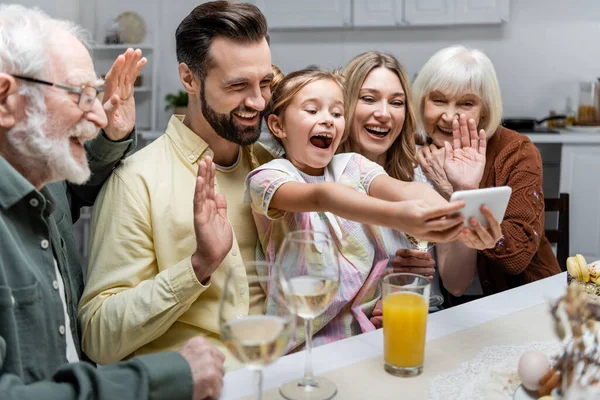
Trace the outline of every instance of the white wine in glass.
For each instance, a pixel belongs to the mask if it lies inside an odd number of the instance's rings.
[[[419,239],[405,233],[405,235],[413,247],[417,249],[418,251],[427,252],[435,246],[435,243],[424,240]],[[441,307],[444,302],[444,298],[440,294],[430,294],[429,307]]]
[[[339,286],[340,278],[338,251],[328,233],[307,230],[290,232],[286,237],[279,251],[277,262],[282,274],[290,284],[286,293],[287,301],[295,307],[297,315],[305,321],[305,332],[306,344],[305,348],[306,360],[304,377],[287,383],[280,387],[280,394],[285,398],[291,400],[324,400],[333,398],[337,392],[337,386],[328,379],[313,376],[311,355],[312,349],[312,321],[327,309],[336,295]]]
[[[296,327],[296,311],[293,304],[287,302],[283,291],[289,292],[288,283],[280,273],[280,268],[267,263],[255,262],[256,269],[270,272],[267,276],[258,276],[243,278],[251,286],[258,284],[265,290],[275,312],[271,314],[244,315],[239,312],[246,307],[242,302],[242,295],[238,294],[240,286],[245,283],[233,268],[228,274],[219,301],[219,319],[221,338],[234,357],[249,368],[255,371],[257,379],[257,400],[262,398],[263,369],[286,353],[291,339],[295,333]]]
[[[315,318],[326,310],[337,292],[339,281],[306,275],[304,276],[296,276],[289,279],[289,284],[291,291],[288,297],[288,301],[292,302],[295,306],[297,315],[306,320]]]

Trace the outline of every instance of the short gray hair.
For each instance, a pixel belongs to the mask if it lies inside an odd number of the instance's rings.
[[[427,136],[423,122],[424,100],[431,92],[438,91],[451,96],[464,93],[471,93],[481,98],[484,104],[485,116],[485,123],[479,128],[484,129],[488,138],[494,134],[501,122],[503,109],[500,89],[495,70],[491,61],[482,51],[458,45],[445,48],[437,52],[428,60],[419,73],[413,85],[413,96],[417,118],[417,134],[424,143]]]
[[[54,37],[53,33],[58,29],[62,29],[76,37],[91,53],[91,38],[88,32],[76,24],[70,21],[54,19],[49,16],[38,8],[29,8],[19,5],[0,5],[0,57],[0,72],[11,74],[22,75],[42,79],[46,77],[46,68],[48,61],[48,55],[47,50]]]

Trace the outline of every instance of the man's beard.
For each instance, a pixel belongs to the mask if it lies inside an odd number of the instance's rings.
[[[241,106],[230,112],[229,115],[217,113],[214,109],[210,107],[206,101],[204,84],[202,81],[201,86],[201,109],[203,116],[217,134],[221,137],[231,142],[244,146],[255,143],[260,137],[262,122],[264,111],[259,112],[257,125],[252,126],[239,126],[234,119],[234,112],[256,112],[257,110],[251,109]]]
[[[41,176],[44,184],[57,181],[66,180],[75,184],[84,184],[89,178],[91,173],[85,156],[79,161],[74,158],[70,151],[70,137],[77,137],[92,138],[96,136],[98,129],[92,122],[85,120],[78,123],[65,133],[59,132],[60,138],[48,138],[46,134],[48,123],[48,117],[46,113],[46,106],[41,93],[37,93],[29,96],[25,110],[26,118],[17,124],[7,132],[7,139],[13,150],[17,155],[16,159],[26,171],[37,170],[32,176]],[[40,175],[39,171],[44,171]]]

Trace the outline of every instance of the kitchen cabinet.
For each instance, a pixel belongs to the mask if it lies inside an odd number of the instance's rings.
[[[404,0],[354,0],[353,5],[353,26],[358,27],[389,27],[405,25],[404,18]]]
[[[494,24],[508,21],[510,0],[326,0],[306,0],[302,1],[292,0],[253,0],[252,3],[259,7],[265,15],[270,29],[342,28],[380,27],[449,25],[468,24]]]
[[[560,191],[570,193],[570,254],[582,254],[589,262],[600,259],[600,179],[596,176],[600,168],[600,144],[564,144],[562,152],[561,177]]]
[[[264,14],[267,20],[270,29],[319,28],[339,28],[351,26],[351,12],[352,7],[351,0],[305,0],[301,1],[295,0],[254,0],[253,2]]]
[[[405,0],[405,21],[410,25],[446,25],[454,23],[455,16],[456,0]]]
[[[405,0],[405,10],[404,14],[405,22],[409,25],[446,25],[469,24],[486,24],[501,23],[509,20],[509,4],[510,0]]]
[[[456,0],[455,17],[455,24],[488,24],[501,23],[509,20],[509,0]]]

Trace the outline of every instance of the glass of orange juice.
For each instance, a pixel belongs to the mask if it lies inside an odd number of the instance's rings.
[[[416,376],[422,373],[425,349],[427,317],[428,313],[430,290],[430,282],[422,276],[408,273],[397,273],[384,276],[382,284],[383,306],[384,356],[384,369],[392,375],[405,377]]]

